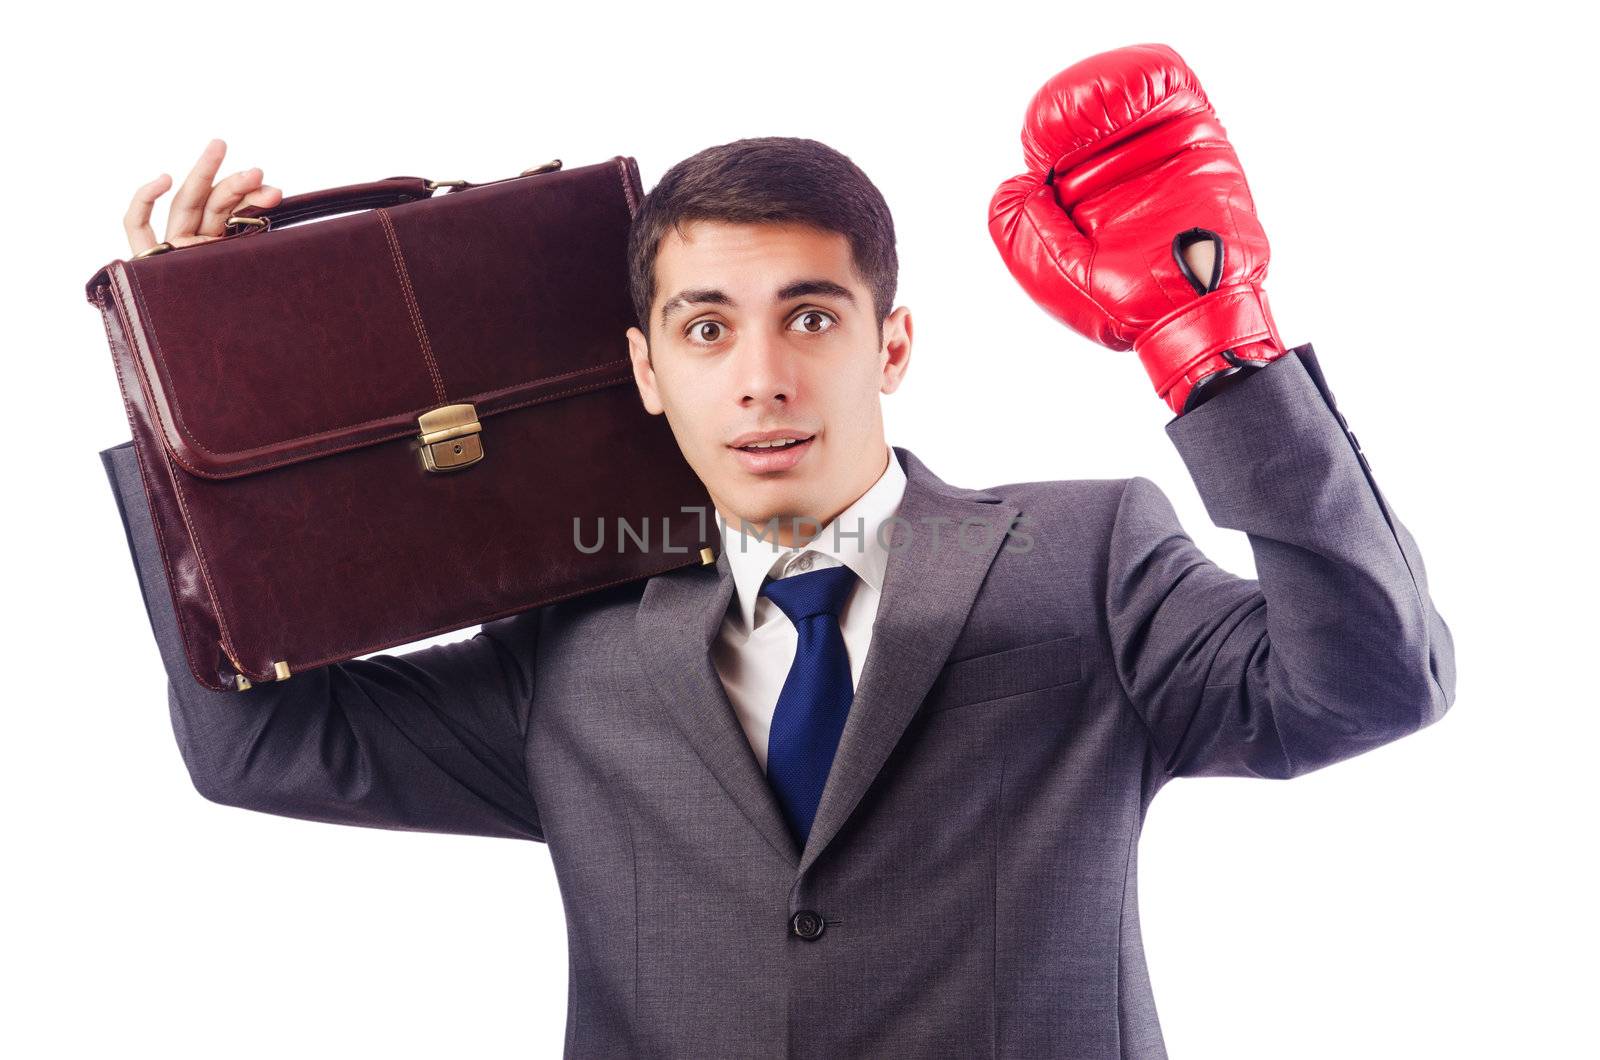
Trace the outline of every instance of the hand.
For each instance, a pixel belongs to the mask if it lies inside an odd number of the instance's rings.
[[[165,242],[177,247],[210,241],[223,237],[226,219],[241,206],[272,207],[282,202],[282,190],[262,183],[262,169],[254,168],[235,173],[213,184],[213,180],[225,154],[226,146],[221,139],[212,139],[174,197],[168,212]],[[164,173],[136,191],[123,220],[131,251],[136,254],[155,246],[157,242],[150,222],[153,205],[171,187],[171,177]]]
[[[1262,289],[1270,253],[1240,163],[1196,77],[1174,50],[1162,44],[1143,44],[1095,55],[1061,71],[1041,88],[1030,104],[1022,136],[1028,171],[1001,184],[990,204],[990,233],[1012,273],[1039,305],[1072,328],[1108,348],[1136,351],[1159,395],[1176,414],[1196,406],[1209,384],[1285,355]]]

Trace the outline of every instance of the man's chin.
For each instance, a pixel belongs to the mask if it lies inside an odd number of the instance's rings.
[[[730,530],[757,535],[769,540],[780,540],[780,535],[804,537],[818,532],[821,527],[813,516],[795,514],[809,507],[797,490],[784,490],[782,496],[778,496],[768,489],[737,492],[734,509],[738,514],[721,516]]]

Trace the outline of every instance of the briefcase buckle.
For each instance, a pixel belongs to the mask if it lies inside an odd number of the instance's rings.
[[[422,462],[427,471],[434,472],[457,470],[478,462],[483,456],[480,434],[481,428],[474,405],[469,402],[444,406],[422,414],[418,418],[420,433]]]

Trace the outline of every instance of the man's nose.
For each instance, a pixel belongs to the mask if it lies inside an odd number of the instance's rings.
[[[796,396],[796,366],[793,354],[782,342],[766,335],[742,340],[736,348],[739,393],[742,403],[777,401],[792,401]]]

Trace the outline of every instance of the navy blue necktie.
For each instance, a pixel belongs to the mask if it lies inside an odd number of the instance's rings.
[[[851,567],[840,565],[767,581],[759,593],[772,599],[797,628],[797,651],[778,700],[770,728],[766,773],[800,846],[804,848],[854,695],[851,671],[838,617],[857,578]]]

